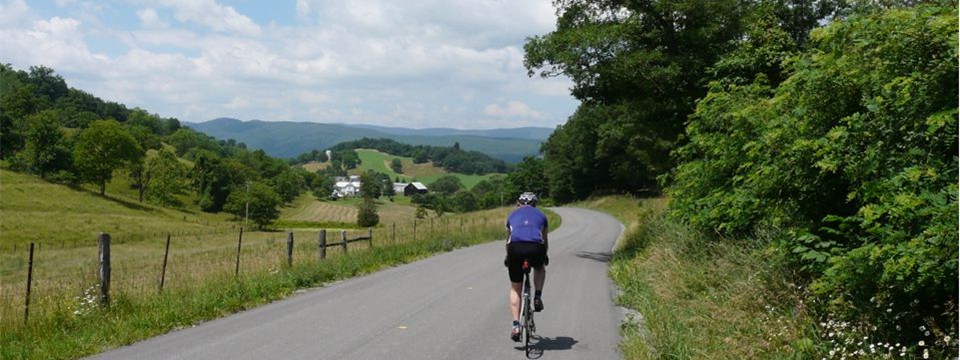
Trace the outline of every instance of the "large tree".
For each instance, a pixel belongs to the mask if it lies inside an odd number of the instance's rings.
[[[255,223],[259,229],[263,229],[265,226],[270,224],[278,218],[280,213],[277,208],[281,203],[281,197],[269,186],[260,182],[251,182],[242,189],[231,192],[223,209],[239,218],[249,219]]]
[[[453,175],[445,175],[432,182],[429,186],[432,191],[440,193],[448,196],[453,194],[464,187],[461,181],[457,176]]]
[[[697,101],[707,93],[709,81],[720,72],[752,76],[755,70],[766,71],[772,81],[780,81],[780,62],[789,52],[789,47],[804,42],[808,30],[836,10],[838,1],[790,0],[721,0],[715,1],[681,0],[608,1],[598,0],[565,0],[554,2],[558,9],[557,29],[551,33],[530,38],[525,46],[525,64],[530,75],[546,77],[565,75],[573,81],[572,95],[581,101],[580,109],[562,126],[558,127],[542,148],[546,162],[545,170],[553,197],[563,201],[581,199],[597,191],[659,192],[658,177],[668,173],[675,165],[670,153],[685,141],[682,135],[687,118],[694,111]],[[756,29],[763,27],[785,32],[785,48],[743,48],[743,41],[755,41],[760,32],[748,35],[749,23]],[[765,6],[767,17],[752,15]],[[738,56],[724,57],[736,49],[742,50]],[[724,66],[715,66],[720,59],[726,59]],[[756,54],[768,50],[774,54]]]
[[[185,192],[186,185],[184,181],[187,173],[187,168],[177,158],[173,153],[165,149],[161,149],[155,156],[147,160],[145,165],[144,174],[143,193],[147,200],[162,206],[173,205],[181,204],[177,197]]]
[[[64,160],[69,158],[69,153],[64,144],[64,135],[58,124],[57,111],[46,110],[28,117],[25,132],[25,147],[23,153],[23,157],[31,171],[36,172],[42,179],[51,171],[57,169],[57,164],[64,165]]]
[[[105,194],[106,183],[111,179],[115,170],[137,160],[143,156],[143,152],[136,140],[128,133],[121,124],[113,120],[100,120],[94,122],[86,129],[79,134],[74,149],[74,159],[82,180],[92,182],[99,185],[101,195]]]

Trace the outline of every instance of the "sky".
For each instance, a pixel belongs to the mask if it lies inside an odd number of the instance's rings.
[[[480,129],[529,126],[552,127],[565,122],[579,104],[569,93],[570,79],[529,77],[523,63],[525,38],[554,31],[556,14],[549,0],[297,0],[273,1],[247,0],[62,0],[42,1],[0,0],[0,61],[22,71],[37,65],[49,66],[67,81],[68,85],[108,100],[190,122],[201,122],[224,116],[249,120],[367,124],[416,128],[441,127]]]

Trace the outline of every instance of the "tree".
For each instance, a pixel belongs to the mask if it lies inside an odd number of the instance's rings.
[[[376,205],[373,199],[365,197],[362,202],[358,206],[358,210],[357,225],[361,227],[371,227],[377,225],[379,222],[379,216],[377,212]]]
[[[311,187],[314,197],[319,200],[325,200],[332,194],[333,188],[335,184],[332,178],[318,173],[318,176],[316,176],[314,181],[311,185]]]
[[[50,105],[55,101],[60,98],[67,95],[68,91],[68,87],[62,77],[55,73],[53,69],[43,66],[31,66],[29,69],[29,80],[34,86],[37,95]]]
[[[69,159],[69,153],[64,144],[64,136],[58,124],[57,112],[50,110],[46,110],[28,117],[25,138],[24,157],[31,171],[38,173],[41,178],[45,178],[48,173],[57,169],[57,165],[65,166],[63,159]]]
[[[278,219],[280,213],[277,208],[281,203],[280,196],[267,185],[260,182],[252,182],[244,188],[231,192],[224,207],[227,212],[234,215],[239,218],[244,218],[247,214],[247,206],[249,206],[249,219],[257,225],[258,229],[262,229],[267,225]]]
[[[413,162],[416,164],[420,164],[428,162],[429,160],[426,150],[422,149],[418,149],[413,152]]]
[[[113,120],[100,120],[93,123],[79,134],[75,145],[74,156],[76,166],[82,179],[99,185],[101,195],[105,194],[106,183],[111,179],[114,171],[122,166],[136,161],[143,156],[143,152],[135,139],[117,122]]]
[[[469,191],[465,190],[461,190],[455,193],[451,199],[451,204],[454,210],[458,212],[469,212],[474,211],[478,209],[478,203],[477,199],[475,195]]]
[[[388,177],[388,180],[383,182],[382,195],[388,197],[392,199],[396,194],[393,184]]]
[[[535,193],[538,197],[543,198],[549,197],[549,183],[545,181],[544,162],[542,159],[534,157],[526,157],[522,162],[517,165],[516,170],[507,176],[508,181],[516,188],[522,191]]]
[[[40,110],[40,101],[34,94],[34,86],[25,81],[27,76],[23,71],[14,71],[8,64],[0,64],[0,114],[0,158],[6,159],[22,149],[24,142],[23,132],[25,128],[25,121],[26,117]]]
[[[227,162],[212,152],[202,150],[196,154],[196,158],[191,177],[193,187],[197,194],[197,202],[203,211],[212,212],[218,212],[223,209],[231,190],[231,186],[243,184],[247,178],[240,173],[231,172],[231,168]]]
[[[418,219],[422,219],[426,218],[428,214],[427,211],[426,207],[421,204],[417,204],[415,212],[415,217]]]
[[[187,171],[186,166],[181,163],[173,153],[165,149],[161,149],[155,156],[147,160],[144,166],[144,180],[141,191],[147,200],[162,206],[166,206],[171,205],[175,206],[181,204],[177,196],[183,194],[185,189],[185,179]]]
[[[397,158],[393,158],[391,162],[391,168],[394,172],[399,174],[403,173],[403,168],[401,160]]]
[[[440,193],[448,196],[453,194],[464,187],[462,183],[458,177],[454,175],[446,175],[439,178],[432,183],[429,186],[432,191]]]
[[[272,178],[271,182],[276,193],[278,193],[284,203],[288,203],[294,200],[301,192],[305,185],[303,177],[291,170],[287,170]]]
[[[360,187],[361,197],[374,199],[379,198],[382,194],[382,182],[376,172],[370,170],[360,175]]]
[[[379,218],[374,200],[376,196],[379,196],[379,192],[380,186],[377,185],[373,171],[365,172],[360,175],[361,187],[361,194],[364,200],[358,206],[358,212],[357,225],[363,227],[369,227],[374,226],[379,223]]]

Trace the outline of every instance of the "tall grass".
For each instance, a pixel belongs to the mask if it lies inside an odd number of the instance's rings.
[[[25,276],[18,265],[4,276],[0,290],[3,298],[0,313],[0,358],[77,358],[282,298],[299,288],[318,286],[328,282],[371,272],[422,258],[434,253],[502,238],[502,223],[509,209],[494,210],[434,219],[432,228],[429,221],[419,220],[415,239],[412,225],[396,224],[396,234],[392,223],[375,229],[372,249],[363,242],[349,244],[349,251],[345,254],[337,247],[327,248],[327,260],[318,260],[317,232],[294,231],[295,250],[293,266],[285,266],[286,232],[264,232],[244,234],[240,276],[234,276],[237,234],[214,237],[177,238],[172,246],[164,291],[159,293],[157,281],[162,260],[163,240],[120,244],[112,247],[114,264],[110,306],[100,309],[93,300],[96,281],[96,247],[41,251],[35,261],[34,285],[29,320],[24,324],[23,312]],[[328,232],[327,243],[336,243],[340,240],[338,232]],[[3,262],[16,262],[14,258],[4,254]],[[559,223],[557,216],[550,212],[551,223]]]
[[[618,301],[620,305],[639,312],[623,325],[621,349],[625,359],[808,359],[817,355],[810,317],[802,303],[799,291],[792,287],[790,278],[777,263],[779,255],[768,251],[762,235],[754,239],[719,241],[695,232],[665,217],[666,199],[639,199],[628,197],[608,197],[581,203],[581,206],[608,212],[626,223],[627,229],[612,262],[610,274],[621,291]]]

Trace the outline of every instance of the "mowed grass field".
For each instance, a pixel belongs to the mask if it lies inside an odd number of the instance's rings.
[[[344,199],[333,201],[319,201],[311,194],[303,194],[291,204],[284,208],[281,213],[281,227],[284,222],[308,224],[315,223],[338,223],[351,224],[356,223],[358,211],[357,206],[362,200],[358,198]],[[406,221],[414,217],[415,209],[409,205],[409,199],[401,195],[394,198],[394,202],[390,202],[386,197],[376,200],[381,223],[392,223],[400,221]]]
[[[442,168],[436,167],[430,162],[419,164],[415,164],[412,158],[396,156],[369,149],[358,149],[357,152],[361,162],[359,167],[348,172],[352,175],[359,174],[369,169],[389,175],[393,179],[400,178],[402,182],[417,181],[428,185],[443,176],[451,174],[458,177],[467,189],[471,188],[479,182],[490,177],[503,174],[469,175],[456,173],[451,173]],[[393,159],[400,159],[403,167],[403,174],[395,173],[390,166]]]

